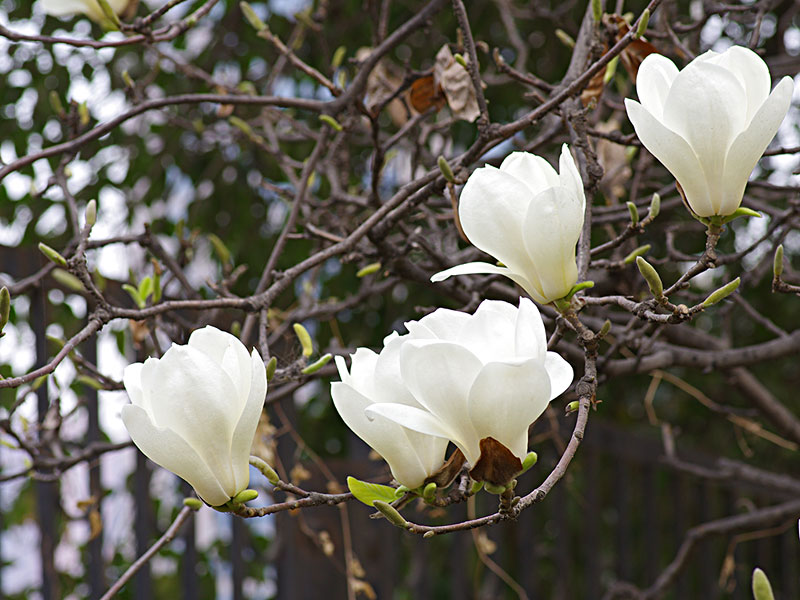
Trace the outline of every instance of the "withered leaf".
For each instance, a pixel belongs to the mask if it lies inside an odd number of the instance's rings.
[[[438,110],[442,108],[446,102],[442,88],[435,82],[433,73],[417,79],[411,84],[409,92],[409,100],[412,107],[419,113],[424,113],[432,107],[434,107]]]
[[[440,488],[445,488],[453,481],[460,471],[466,459],[460,450],[457,447],[440,469],[425,479],[424,483],[427,484],[433,481]]]

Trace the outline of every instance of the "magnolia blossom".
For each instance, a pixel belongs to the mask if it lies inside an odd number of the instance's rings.
[[[97,0],[41,0],[41,4],[45,13],[54,16],[69,16],[77,14],[84,14],[94,21],[99,23],[104,21],[106,18]],[[118,15],[122,14],[126,9],[134,0],[107,0],[109,5],[114,12]]]
[[[384,339],[384,347],[379,355],[366,348],[358,348],[355,354],[351,355],[352,362],[349,374],[343,357],[337,355],[336,362],[342,382],[333,382],[331,390],[334,406],[350,429],[384,458],[389,465],[395,480],[412,489],[419,487],[443,465],[448,440],[419,433],[401,426],[390,420],[380,416],[369,418],[364,410],[375,403],[396,403],[421,409],[420,405],[408,391],[400,375],[399,359],[401,346],[410,337],[394,334]]]
[[[679,72],[674,63],[662,55],[652,54],[645,58],[638,71],[636,86],[640,102],[625,100],[628,115],[641,142],[676,178],[692,211],[700,217],[732,214],[740,205],[750,173],[777,131],[790,106],[793,88],[792,78],[785,76],[770,94],[771,78],[766,64],[756,53],[744,47],[734,46],[722,53],[709,51],[699,56]]]
[[[572,367],[556,353],[548,352],[543,322],[536,307],[529,299],[521,298],[519,308],[502,301],[484,301],[473,315],[440,308],[419,321],[406,323],[411,334],[398,338],[400,375],[403,383],[420,406],[407,402],[382,402],[369,405],[365,411],[376,419],[384,418],[421,433],[450,440],[460,449],[474,470],[481,460],[492,462],[495,456],[482,456],[482,444],[490,438],[509,451],[518,471],[527,452],[529,425],[539,417],[551,400],[567,389],[573,378]],[[502,484],[508,481],[496,480],[491,483]]]
[[[585,198],[581,177],[566,144],[562,148],[559,174],[542,158],[531,153],[514,152],[505,159],[499,169],[488,165],[473,172],[462,191],[459,204],[459,216],[464,233],[475,246],[499,260],[504,266],[476,262],[459,265],[433,275],[431,281],[441,281],[453,275],[484,273],[502,274],[518,283],[535,301],[543,305],[566,296],[577,281],[578,274],[575,258],[575,247],[581,232],[584,218]]]
[[[209,326],[192,332],[187,345],[173,345],[160,359],[148,358],[145,362],[128,365],[124,371],[124,383],[132,403],[123,407],[121,417],[134,443],[147,457],[190,483],[201,498],[211,506],[221,505],[246,488],[249,482],[249,453],[264,402],[267,386],[265,365],[255,348],[251,354],[235,336]]]

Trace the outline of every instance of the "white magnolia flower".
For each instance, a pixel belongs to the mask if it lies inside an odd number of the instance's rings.
[[[41,0],[41,4],[45,14],[53,16],[70,16],[78,14],[84,14],[94,21],[100,23],[106,20],[105,16],[97,0]],[[117,15],[121,15],[133,0],[107,0],[110,7]]]
[[[641,142],[676,178],[692,211],[700,217],[732,214],[740,205],[750,173],[774,136],[790,105],[793,88],[792,78],[784,77],[770,94],[771,80],[767,66],[757,54],[745,47],[733,46],[721,54],[709,51],[697,57],[680,72],[671,60],[659,54],[652,54],[645,58],[638,71],[636,86],[640,102],[625,100],[628,115]]]
[[[379,355],[366,348],[358,348],[353,357],[349,374],[343,357],[337,355],[336,362],[342,381],[333,383],[331,390],[334,406],[350,429],[384,458],[389,465],[395,480],[412,489],[417,488],[443,465],[446,448],[448,443],[446,439],[430,436],[407,429],[379,415],[369,419],[364,409],[374,404],[390,402],[421,408],[408,391],[400,375],[399,358],[401,345],[410,336],[399,336],[395,333],[384,339],[384,347]]]
[[[410,334],[401,338],[399,366],[402,381],[421,407],[407,403],[377,402],[367,408],[367,414],[385,418],[422,433],[451,440],[462,452],[474,470],[480,460],[491,461],[492,457],[482,457],[482,441],[491,438],[506,448],[518,461],[517,470],[528,452],[528,426],[539,417],[552,399],[567,389],[573,378],[572,367],[556,353],[548,352],[544,326],[537,308],[529,299],[521,298],[519,308],[501,301],[484,301],[473,315],[440,308],[419,321],[406,323]],[[491,481],[500,485],[508,481]]]
[[[211,506],[221,505],[246,488],[249,482],[249,458],[251,445],[264,403],[267,386],[265,365],[255,348],[251,355],[235,336],[208,326],[192,332],[187,345],[173,345],[160,359],[149,358],[143,363],[131,364],[124,369],[124,384],[133,404],[122,407],[122,419],[134,443],[147,457],[190,483],[201,498]]]
[[[566,144],[562,148],[558,174],[544,159],[531,153],[515,152],[506,157],[499,169],[488,165],[473,172],[462,191],[459,203],[459,216],[464,233],[475,246],[499,260],[504,266],[476,262],[459,265],[433,275],[432,281],[441,281],[453,275],[488,273],[502,274],[514,280],[537,302],[544,304],[564,297],[577,281],[578,274],[575,259],[575,247],[581,232],[584,218],[585,198],[581,177]]]

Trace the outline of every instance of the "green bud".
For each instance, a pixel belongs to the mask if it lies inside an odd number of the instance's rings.
[[[373,501],[373,506],[386,517],[388,521],[397,526],[404,529],[408,527],[408,523],[404,518],[394,507],[387,503],[379,500]]]
[[[636,258],[645,254],[651,249],[651,244],[646,244],[635,249],[624,258],[623,261],[624,264],[630,264],[634,262]]]
[[[557,299],[552,301],[553,306],[560,312],[563,313],[570,309],[570,301],[565,299],[561,299]]]
[[[236,116],[232,116],[228,118],[228,122],[249,137],[253,135],[252,129],[248,123],[242,119]]]
[[[52,262],[62,267],[66,267],[67,263],[66,259],[58,252],[54,249],[47,245],[43,243],[39,243],[38,247],[41,252]]]
[[[721,301],[735,291],[740,286],[740,278],[738,277],[729,283],[713,292],[703,301],[702,306],[707,307],[711,306]]]
[[[300,373],[307,375],[312,374],[318,371],[330,361],[332,357],[331,353],[327,353],[313,363],[302,369]]]
[[[404,485],[399,485],[395,490],[395,497],[398,498],[402,497],[404,495],[410,491],[408,487]]]
[[[616,73],[619,61],[619,56],[615,56],[608,64],[605,71],[603,79],[603,84],[606,85],[613,79]]]
[[[313,352],[313,346],[310,334],[308,332],[301,324],[296,323],[292,326],[302,347],[302,353],[304,357],[309,357]]]
[[[266,366],[266,370],[267,382],[271,381],[275,374],[277,367],[277,357],[271,357]]]
[[[453,183],[455,182],[455,178],[452,170],[448,162],[444,156],[440,155],[437,160],[438,166],[442,174],[448,182]]]
[[[222,264],[229,264],[231,261],[231,252],[224,243],[217,235],[210,233],[207,237]]]
[[[436,482],[430,482],[424,487],[422,495],[425,501],[432,502],[435,498],[437,487]]]
[[[239,3],[243,14],[250,25],[258,32],[260,32],[267,29],[267,25],[261,20],[250,5],[249,3],[243,1]]]
[[[655,268],[640,256],[635,259],[640,272],[646,281],[653,296],[657,299],[663,298],[663,283]]]
[[[782,244],[777,246],[774,256],[773,269],[774,277],[778,278],[782,275],[784,268],[784,250]]]
[[[331,63],[332,70],[338,69],[341,65],[346,55],[346,47],[343,45],[337,48],[334,52]]]
[[[660,212],[660,205],[661,201],[659,193],[654,193],[649,207],[648,218],[652,220],[657,217]]]
[[[184,506],[186,506],[194,510],[199,510],[204,506],[203,502],[196,498],[186,497],[183,501]]]
[[[339,132],[343,130],[342,125],[335,119],[329,115],[323,114],[318,116],[319,120],[333,128],[335,131]]]
[[[232,500],[234,503],[243,504],[252,500],[258,497],[258,492],[253,489],[246,489],[241,491],[234,496]]]
[[[114,10],[112,9],[107,0],[97,0],[104,15],[109,22],[108,25],[111,29],[118,30],[120,29],[121,23],[119,18]]]
[[[600,0],[592,0],[591,2],[593,18],[596,23],[600,23],[602,19],[603,14],[602,1]]]
[[[263,459],[255,456],[249,456],[249,464],[255,467],[258,471],[262,473],[271,484],[276,485],[281,481],[278,475],[271,466],[266,463]]]
[[[124,70],[122,73],[122,77],[123,81],[128,88],[134,88],[135,84],[134,81],[128,71],[129,70]]]
[[[465,59],[460,53],[456,53],[453,55],[456,62],[466,69],[467,68],[467,64]]]
[[[638,225],[639,221],[639,216],[638,209],[633,202],[627,201],[626,205],[629,211],[631,221],[634,226]]]
[[[559,28],[555,30],[555,34],[558,39],[562,44],[571,49],[575,47],[575,41],[568,33],[563,30]]]
[[[752,577],[752,588],[754,600],[774,600],[774,596],[771,585],[767,576],[764,571],[759,568],[755,568]]]
[[[503,494],[506,490],[508,486],[493,484],[489,482],[484,482],[484,489],[489,493],[498,495]]]
[[[580,406],[580,402],[578,401],[573,401],[569,403],[568,403],[565,408],[565,414],[569,414],[578,410]]]
[[[84,126],[88,125],[90,121],[90,116],[87,103],[83,101],[83,103],[78,104],[78,111],[80,123],[83,127]]]
[[[98,390],[104,389],[103,384],[97,380],[87,375],[79,375],[76,377],[76,381],[82,383],[87,386],[93,389]]]
[[[97,205],[96,200],[92,199],[87,204],[85,212],[85,220],[88,225],[92,226],[96,223],[97,211]]]
[[[473,481],[470,490],[470,494],[475,494],[479,492],[483,487],[485,482],[481,481]]]
[[[424,533],[422,537],[425,539],[428,539],[434,537],[436,531],[430,530]]]
[[[645,8],[641,16],[634,38],[641,38],[645,34],[649,21],[650,16],[650,12],[649,8]]]
[[[536,464],[538,460],[538,453],[531,451],[526,456],[522,462],[522,473],[526,472]]]
[[[0,333],[2,331],[9,321],[10,313],[10,293],[7,287],[3,286],[0,290]]]
[[[597,334],[597,338],[601,339],[607,336],[611,329],[612,325],[610,320],[606,319],[601,328]]]
[[[54,268],[51,274],[54,280],[61,285],[73,291],[80,292],[86,292],[85,288],[79,278],[67,271],[59,268]]]
[[[65,115],[65,111],[59,95],[55,90],[51,90],[49,95],[49,99],[51,107],[58,117],[63,118]]]
[[[357,278],[362,278],[368,275],[379,271],[382,266],[380,262],[375,262],[367,265],[359,270],[356,274]]]

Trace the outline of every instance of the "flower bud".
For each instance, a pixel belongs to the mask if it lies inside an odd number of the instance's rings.
[[[774,600],[774,596],[771,585],[767,576],[763,570],[759,568],[755,568],[752,577],[752,588],[754,600]]]
[[[239,3],[243,14],[250,25],[258,32],[260,32],[267,29],[267,25],[261,20],[250,5],[249,3],[243,1]]]
[[[97,205],[96,200],[92,199],[87,204],[85,211],[85,218],[86,222],[89,226],[93,226],[96,222],[97,212]]]
[[[438,166],[442,174],[448,182],[453,183],[455,182],[455,178],[452,170],[448,162],[444,156],[440,155],[437,160]]]
[[[703,301],[702,306],[704,307],[708,307],[721,301],[735,291],[739,286],[741,282],[739,277],[729,282],[729,283],[713,292]]]
[[[638,225],[639,221],[639,216],[638,209],[634,203],[629,201],[626,205],[629,211],[631,221],[634,226]]]
[[[302,348],[302,355],[305,357],[309,357],[313,352],[313,345],[309,332],[299,323],[294,323],[293,328],[297,336]]]
[[[66,259],[58,252],[54,249],[47,245],[43,243],[39,243],[38,247],[41,252],[52,262],[62,267],[66,267],[67,263]]]
[[[253,466],[266,477],[267,480],[273,485],[280,483],[280,479],[278,475],[271,466],[262,459],[255,456],[249,456],[249,464]]]
[[[784,250],[782,244],[776,248],[774,256],[773,267],[773,272],[776,279],[782,275],[784,268]]]
[[[387,503],[379,500],[374,500],[373,506],[386,517],[388,521],[397,526],[404,529],[408,527],[408,523],[394,507]]]
[[[657,299],[661,299],[664,297],[663,292],[663,284],[660,277],[654,267],[640,256],[635,259],[640,272],[646,281],[653,296]]]

